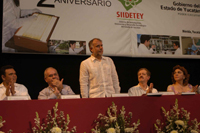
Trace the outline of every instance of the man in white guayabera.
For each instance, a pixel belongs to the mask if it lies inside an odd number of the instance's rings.
[[[82,98],[86,98],[109,97],[113,94],[118,93],[120,93],[121,87],[120,89],[118,77],[115,66],[111,58],[103,56],[103,47],[102,40],[97,38],[93,38],[89,43],[89,47],[92,54],[89,58],[81,62],[80,69],[80,80],[79,78],[80,84],[80,89]]]
[[[13,66],[9,65],[5,65],[7,66],[2,66],[0,70],[1,76],[1,77],[3,81],[0,85],[0,100],[7,100],[7,96],[28,96],[30,100],[31,99],[28,93],[28,91],[26,87],[24,85],[16,83],[17,79],[17,76]]]

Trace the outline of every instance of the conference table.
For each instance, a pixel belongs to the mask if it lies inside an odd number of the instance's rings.
[[[164,107],[168,112],[174,105],[177,98],[179,107],[179,108],[183,108],[191,113],[190,118],[192,121],[195,117],[200,122],[200,105],[199,107],[200,99],[200,94],[194,95],[181,95],[159,96],[152,96],[130,97],[122,97],[100,98],[96,98],[74,99],[63,99],[41,100],[29,100],[7,101],[0,101],[0,116],[2,116],[5,121],[4,125],[0,130],[6,132],[10,129],[12,129],[14,133],[32,133],[32,127],[36,126],[34,122],[34,118],[36,118],[36,112],[38,112],[41,121],[46,117],[48,110],[52,110],[56,103],[58,103],[58,115],[60,111],[64,111],[65,117],[68,113],[70,117],[69,129],[76,125],[77,133],[89,133],[94,126],[94,120],[96,120],[99,113],[106,114],[108,107],[110,107],[113,101],[117,106],[118,114],[123,105],[125,107],[126,115],[131,111],[133,115],[132,122],[137,122],[138,119],[140,119],[139,132],[142,133],[155,133],[154,122],[155,124],[157,119],[163,119],[164,116],[160,107]]]

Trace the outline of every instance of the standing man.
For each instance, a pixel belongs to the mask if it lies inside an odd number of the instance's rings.
[[[176,49],[176,50],[174,54],[177,55],[181,55],[182,53],[182,51],[181,51],[179,42],[174,42],[173,45],[174,49]]]
[[[151,73],[150,73],[148,69],[144,68],[140,68],[142,69],[139,69],[138,74],[138,81],[139,81],[138,85],[131,87],[128,92],[129,96],[142,96],[143,94],[152,93],[157,93],[157,91],[154,87],[153,89],[153,83],[150,83],[150,86],[147,85],[147,83],[150,78]]]
[[[0,71],[1,75],[1,77],[3,81],[0,85],[0,100],[6,100],[7,98],[7,96],[29,96],[29,98],[30,100],[30,97],[28,93],[28,91],[26,87],[24,85],[16,83],[17,79],[17,76],[13,66],[9,65],[8,65],[1,67]]]
[[[155,48],[155,45],[152,45],[150,49],[148,49],[149,47],[151,37],[148,35],[141,35],[140,39],[140,43],[138,48],[138,52],[141,54],[152,54],[153,52],[153,48]]]
[[[103,47],[102,40],[101,40],[97,38],[93,38],[89,43],[89,47],[92,54],[89,58],[81,62],[80,69],[80,80],[79,78],[80,83],[80,87],[82,98],[86,98],[109,97],[112,95],[110,94],[120,93],[121,87],[120,89],[118,77],[115,66],[111,58],[102,56],[103,54]]]
[[[60,99],[61,95],[73,95],[75,94],[72,90],[70,86],[66,85],[63,84],[63,79],[60,80],[60,78],[56,69],[52,67],[48,67],[44,72],[44,78],[47,83],[48,83],[48,87],[44,88],[39,94],[38,99]]]

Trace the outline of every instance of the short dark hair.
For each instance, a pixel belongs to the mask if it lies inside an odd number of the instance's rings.
[[[138,75],[139,71],[144,70],[146,70],[148,76],[151,76],[151,72],[146,68],[140,68],[137,73]]]
[[[172,42],[177,46],[180,47],[180,43],[177,41],[176,42]]]
[[[5,70],[8,69],[14,69],[14,67],[10,65],[6,65],[1,67],[0,72],[1,76],[4,75],[5,77]]]
[[[69,41],[69,47],[71,47],[70,43],[71,44],[73,44],[77,42],[75,41]]]
[[[185,77],[184,81],[183,79],[183,84],[185,87],[188,83],[190,75],[189,75],[187,71],[183,66],[177,65],[173,67],[173,70],[171,78],[172,78],[172,82],[175,83],[176,83],[175,79],[174,78],[174,73],[176,69],[180,69],[183,73]]]
[[[151,36],[149,35],[141,35],[140,39],[140,43],[145,43],[145,41],[149,41],[151,38]]]

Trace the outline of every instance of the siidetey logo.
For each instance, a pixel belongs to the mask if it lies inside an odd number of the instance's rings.
[[[125,8],[127,11],[131,9],[131,7],[132,9],[134,5],[135,6],[142,2],[142,0],[119,0]]]

